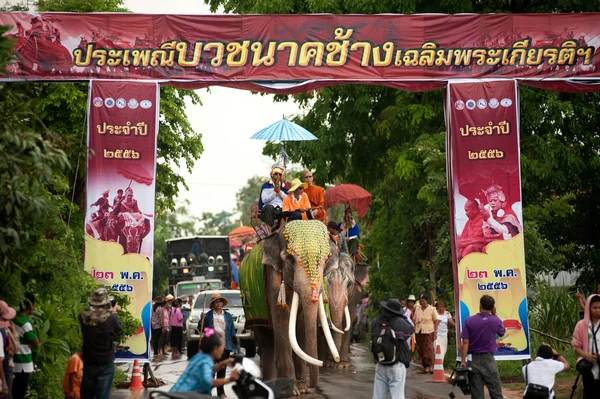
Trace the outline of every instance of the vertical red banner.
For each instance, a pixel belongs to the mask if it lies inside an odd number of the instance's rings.
[[[147,359],[150,353],[148,344],[150,336],[150,311],[152,292],[154,209],[159,98],[159,84],[152,83],[125,81],[92,81],[90,85],[88,123],[88,151],[86,195],[87,199],[86,222],[85,269],[102,284],[130,296],[131,304],[128,310],[141,321],[142,327],[124,344],[118,347],[116,359]]]
[[[504,337],[497,338],[496,359],[525,359],[530,357],[523,234],[520,168],[518,97],[516,81],[480,81],[448,84],[446,102],[448,175],[452,229],[451,234],[458,318],[461,327],[465,319],[479,311],[479,299],[486,294],[496,299],[497,314],[502,320],[507,332]]]

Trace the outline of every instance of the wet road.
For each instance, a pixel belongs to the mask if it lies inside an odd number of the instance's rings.
[[[374,373],[375,366],[369,349],[360,345],[353,345],[351,359],[352,368],[344,370],[321,368],[319,385],[312,395],[302,395],[301,398],[306,399],[367,399],[372,397]],[[429,383],[431,376],[416,373],[419,369],[412,364],[407,376],[406,389],[406,399],[446,399],[453,388],[450,384],[438,383]],[[175,361],[167,360],[152,364],[152,368],[156,377],[164,381],[168,384],[155,390],[168,391],[184,371],[187,364],[186,357]],[[128,390],[116,390],[111,395],[111,399],[120,399],[129,398],[142,399],[147,398],[150,390],[146,390],[138,395],[132,396]],[[224,390],[229,398],[236,398],[229,384]],[[457,399],[469,398],[461,393],[459,389],[453,389]],[[120,366],[126,369],[131,375],[130,366]],[[215,388],[212,395],[216,395]],[[258,362],[258,357],[253,360]]]

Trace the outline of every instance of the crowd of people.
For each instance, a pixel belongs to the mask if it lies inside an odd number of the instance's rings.
[[[183,353],[185,343],[184,336],[186,323],[191,313],[191,301],[188,297],[176,298],[170,294],[165,297],[160,296],[155,298],[152,305],[151,326],[151,341],[153,353],[153,360],[157,361],[166,358],[171,352],[171,359],[179,359]]]
[[[296,220],[319,220],[326,224],[331,238],[338,246],[339,252],[353,256],[358,260],[360,256],[360,232],[359,227],[354,218],[350,207],[346,207],[342,221],[338,223],[334,221],[328,221],[325,205],[325,189],[314,184],[314,174],[310,171],[306,170],[302,172],[302,179],[295,178],[289,183],[284,180],[285,170],[281,165],[277,164],[272,167],[269,180],[262,185],[258,203],[259,217],[262,222],[258,230],[258,234],[263,237],[268,235],[284,226],[286,222]]]

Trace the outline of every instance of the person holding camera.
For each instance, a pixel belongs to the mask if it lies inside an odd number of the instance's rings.
[[[525,379],[526,386],[524,394],[524,399],[550,399],[554,398],[553,387],[555,383],[555,375],[560,372],[568,370],[570,366],[567,360],[562,356],[548,344],[543,343],[538,349],[535,360],[522,368]]]
[[[469,376],[471,387],[471,395],[473,399],[484,399],[484,385],[487,386],[491,399],[503,399],[501,382],[494,356],[496,349],[496,336],[502,337],[506,331],[500,318],[496,317],[495,299],[487,294],[480,298],[480,313],[466,318],[461,334],[462,341],[461,356],[461,367],[469,367]]]
[[[582,377],[584,389],[584,396],[587,398],[593,398],[597,396],[600,391],[600,367],[599,363],[600,343],[600,295],[595,294],[588,297],[584,313],[584,318],[577,323],[573,335],[572,344],[576,353],[579,357],[576,363],[576,368]]]

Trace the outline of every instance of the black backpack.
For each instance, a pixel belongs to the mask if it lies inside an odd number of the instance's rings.
[[[399,361],[397,352],[398,346],[398,340],[395,332],[391,325],[388,323],[379,322],[372,332],[371,346],[371,350],[375,358],[376,363],[384,365],[394,365]]]

